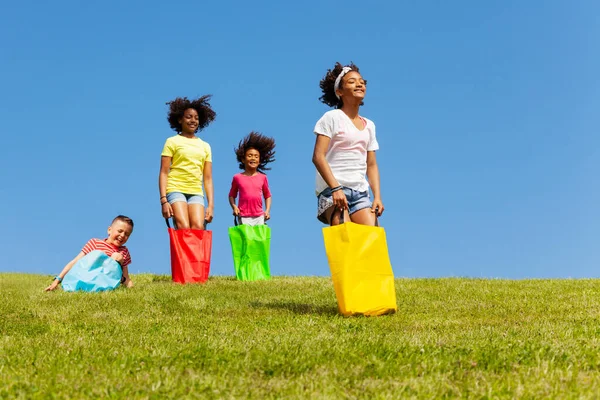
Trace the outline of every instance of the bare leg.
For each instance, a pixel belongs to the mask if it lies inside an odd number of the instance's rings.
[[[331,221],[331,226],[339,225],[340,223],[340,213],[339,208],[335,213],[335,214],[331,220],[331,216],[334,211],[336,207],[332,206],[323,213],[325,221]],[[350,221],[350,217],[348,213],[348,210],[344,210],[344,219],[345,223]]]
[[[204,230],[204,222],[205,210],[203,205],[199,204],[188,204],[188,211],[191,229],[195,229]]]
[[[171,204],[172,209],[176,227],[178,229],[189,229],[190,225],[188,213],[188,207],[187,202],[183,201],[178,201]]]
[[[371,226],[375,226],[376,219],[375,217],[375,213],[371,212],[371,208],[365,208],[360,210],[353,213],[350,217],[351,221],[359,224]]]

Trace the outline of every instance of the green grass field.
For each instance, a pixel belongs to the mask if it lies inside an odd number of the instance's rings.
[[[466,279],[397,279],[396,286],[399,310],[394,316],[345,318],[338,315],[333,287],[329,278],[311,277],[276,278],[267,282],[239,282],[227,277],[211,278],[207,284],[182,286],[170,283],[168,276],[134,275],[135,288],[95,294],[41,291],[51,281],[49,276],[18,274],[0,274],[0,399],[97,398],[157,399],[168,398],[521,398],[600,398],[600,280],[530,280],[518,281]]]

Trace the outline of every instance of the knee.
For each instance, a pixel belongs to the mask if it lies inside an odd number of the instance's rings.
[[[199,224],[194,222],[193,224],[192,222],[191,229],[201,230],[204,230],[204,226],[203,224]]]
[[[177,219],[176,224],[177,229],[190,229],[190,225],[188,221],[184,220],[178,220]]]

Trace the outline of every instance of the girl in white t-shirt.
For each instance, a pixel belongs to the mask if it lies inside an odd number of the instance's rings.
[[[313,162],[317,169],[316,180],[316,192],[318,199],[318,220],[331,225],[339,225],[341,212],[344,212],[344,220],[372,226],[376,223],[376,214],[381,215],[384,209],[380,194],[380,180],[375,151],[379,149],[376,137],[375,123],[359,115],[359,109],[363,102],[366,92],[366,82],[359,73],[359,69],[353,64],[344,67],[338,62],[319,83],[323,94],[319,99],[325,104],[336,109],[327,112],[317,121],[314,131],[316,138],[313,155]],[[369,197],[369,187],[373,194],[373,202]]]

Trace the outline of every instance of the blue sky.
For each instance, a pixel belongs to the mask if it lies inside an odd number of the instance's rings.
[[[328,108],[319,102],[319,80],[336,61],[356,63],[370,84],[362,114],[377,123],[383,201],[387,209],[381,221],[386,230],[392,263],[397,277],[462,276],[504,278],[551,277],[598,277],[599,230],[600,96],[600,53],[596,50],[600,29],[600,4],[593,1],[568,2],[470,1],[459,2],[409,1],[200,2],[106,1],[91,4],[74,1],[8,3],[0,15],[0,130],[4,144],[0,216],[4,232],[0,250],[4,257],[0,271],[56,274],[91,237],[102,237],[113,216],[123,213],[135,219],[135,229],[128,244],[132,254],[131,272],[170,273],[168,235],[161,215],[157,183],[160,155],[165,138],[173,134],[166,120],[166,102],[178,96],[212,95],[217,120],[199,135],[212,145],[215,186],[215,211],[212,274],[234,275],[227,229],[233,223],[226,196],[237,165],[232,147],[253,129],[276,138],[277,160],[268,176],[273,194],[271,272],[276,275],[329,275],[314,193],[314,168],[311,162],[314,124]]]

